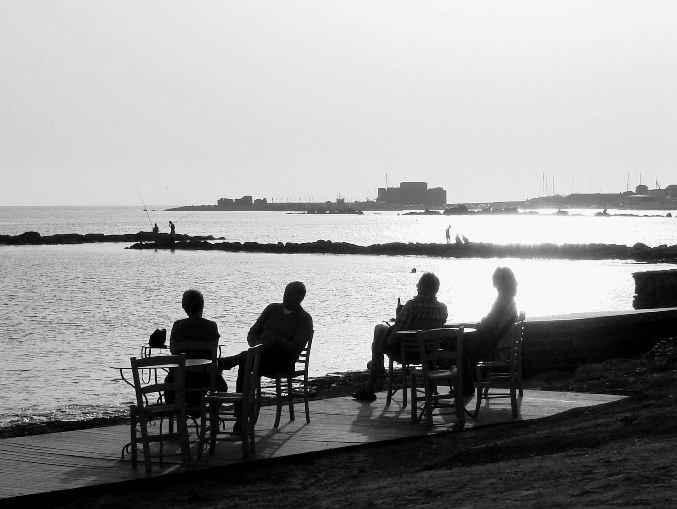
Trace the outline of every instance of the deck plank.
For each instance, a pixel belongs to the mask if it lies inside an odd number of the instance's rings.
[[[129,425],[114,426],[0,440],[0,499],[58,491],[185,472],[181,467],[177,444],[169,444],[164,450],[176,455],[166,457],[161,468],[155,461],[152,474],[146,474],[143,467],[143,453],[139,451],[139,469],[130,468],[129,456],[121,460],[121,449],[129,440]],[[288,408],[284,407],[280,427],[274,430],[275,407],[262,407],[256,432],[256,455],[248,461],[264,461],[270,458],[308,453],[449,431],[455,422],[454,409],[445,409],[441,415],[436,412],[432,431],[422,423],[414,425],[410,421],[410,407],[402,408],[400,399],[394,399],[389,406],[385,406],[385,392],[373,403],[360,403],[348,397],[314,401],[310,402],[311,422],[306,423],[302,404],[295,407],[296,421],[288,421]],[[575,408],[602,404],[618,400],[621,396],[539,391],[525,391],[521,404],[520,420],[542,418]],[[204,453],[201,461],[196,461],[197,439],[193,430],[191,434],[191,451],[194,459],[189,471],[243,462],[240,441],[218,442],[214,456]],[[509,399],[484,401],[477,422],[466,416],[466,429],[481,426],[512,421]],[[467,407],[474,410],[474,399],[469,399]]]

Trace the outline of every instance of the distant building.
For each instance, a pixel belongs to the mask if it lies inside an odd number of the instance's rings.
[[[427,182],[401,182],[399,188],[378,188],[378,194],[377,201],[387,204],[408,205],[412,206],[433,207],[442,207],[446,206],[446,191],[440,187],[429,189]]]

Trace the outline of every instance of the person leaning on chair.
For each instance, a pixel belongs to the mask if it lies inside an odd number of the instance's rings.
[[[507,267],[498,267],[494,272],[492,278],[493,285],[498,291],[497,297],[488,315],[476,324],[465,324],[477,328],[476,333],[468,335],[467,340],[464,344],[464,356],[467,360],[464,371],[464,386],[472,385],[472,376],[479,361],[489,359],[500,342],[518,317],[515,299],[517,288],[517,282],[513,271]]]
[[[292,370],[303,349],[312,336],[313,332],[313,322],[311,316],[302,308],[301,304],[306,294],[305,285],[298,281],[288,283],[285,290],[282,303],[274,303],[267,306],[251,328],[247,337],[247,341],[250,346],[263,345],[260,358],[259,375],[273,376],[279,372]],[[234,356],[219,358],[219,370],[231,369],[235,366],[239,366],[236,386],[236,392],[242,392],[243,386],[245,362],[247,352],[244,351]],[[238,432],[241,425],[236,420],[233,431]]]
[[[208,347],[204,352],[194,350],[183,352],[180,344],[186,342],[211,343],[219,341],[218,325],[213,321],[202,318],[204,307],[204,298],[200,290],[190,289],[183,293],[182,300],[182,306],[188,317],[174,322],[170,336],[170,352],[174,355],[186,353],[187,358],[210,358],[210,351]],[[186,372],[186,388],[210,386],[210,374],[207,370],[203,372]],[[201,394],[190,393],[191,401],[186,401],[187,406],[200,407]],[[227,385],[220,373],[216,380],[216,390],[221,391],[227,391]],[[174,399],[174,394],[168,392],[166,398],[168,403],[172,403]],[[173,382],[173,372],[166,377],[167,384]]]
[[[400,345],[395,332],[403,330],[409,330],[428,329],[441,327],[445,324],[448,314],[446,305],[438,301],[436,296],[440,286],[440,280],[433,273],[423,273],[417,284],[417,295],[406,303],[396,316],[395,323],[389,327],[384,324],[375,325],[372,347],[372,359],[369,365],[369,378],[364,388],[357,391],[353,394],[353,398],[362,401],[374,401],[376,397],[374,389],[375,384],[384,369],[384,354],[397,357],[400,353]]]

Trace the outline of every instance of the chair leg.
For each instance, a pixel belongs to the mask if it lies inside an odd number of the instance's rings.
[[[132,468],[137,468],[137,446],[138,448],[137,439],[137,435],[136,426],[138,421],[138,417],[135,411],[130,408],[130,414],[131,418],[130,423],[130,435],[131,433],[130,448],[131,462]],[[124,449],[123,452],[124,455]]]
[[[183,415],[178,418],[177,425],[177,429],[179,433],[180,439],[180,443],[182,459],[182,467],[187,468],[191,462],[191,458],[189,438],[187,416]]]
[[[407,404],[407,383],[408,365],[404,364],[402,364],[402,378],[401,385],[403,401],[403,408],[406,408]]]
[[[287,385],[288,401],[289,409],[290,421],[295,421],[294,410],[294,399],[292,379],[291,377],[287,377]]]
[[[465,416],[463,394],[463,380],[457,379],[454,385],[454,394],[457,422],[454,427],[463,428],[465,424]]]
[[[475,412],[473,418],[477,419],[481,406],[483,392],[482,375],[482,368],[478,365],[476,372],[476,405]]]
[[[214,452],[216,443],[216,438],[218,433],[219,419],[218,412],[215,408],[215,405],[210,403],[209,410],[210,432],[210,439],[209,454],[213,456]]]
[[[389,358],[389,366],[387,384],[387,392],[386,403],[388,406],[391,402],[394,391],[393,390],[393,385],[392,381],[393,375],[393,360]]]
[[[431,382],[427,382],[424,384],[425,392],[425,404],[426,424],[428,428],[432,428],[433,424],[432,419],[432,395],[433,387]]]
[[[250,424],[251,426],[250,417],[250,413],[249,404],[245,401],[243,401],[242,406],[241,416],[242,436],[242,450],[243,458],[248,459],[250,455]]]
[[[274,425],[276,429],[279,425],[281,416],[282,406],[281,382],[281,377],[276,377],[276,402],[277,406],[276,417]]]
[[[256,421],[252,420],[249,425],[248,435],[247,437],[249,440],[249,446],[250,452],[251,454],[255,454],[255,427]]]
[[[144,455],[145,469],[147,473],[152,471],[151,457],[147,424],[145,417],[140,415],[139,420],[141,432]]]
[[[308,376],[304,377],[304,401],[306,417],[306,423],[310,423],[309,403],[308,386],[308,381],[307,377]]]
[[[255,422],[257,422],[259,417],[261,405],[262,395],[261,380],[260,376],[257,384],[256,401]]]
[[[197,460],[201,459],[205,442],[206,435],[207,419],[207,404],[203,396],[201,407],[201,423],[199,436],[198,449],[196,455]]]
[[[491,369],[492,368],[488,367],[486,369],[486,373],[484,385],[484,398],[487,398],[488,396],[491,380]]]
[[[516,419],[518,415],[518,410],[516,394],[517,390],[516,384],[517,386],[516,374],[513,366],[511,366],[509,372],[510,392],[510,396],[512,416],[513,419]]]
[[[410,382],[411,390],[411,422],[415,424],[418,422],[418,413],[417,390],[417,386],[416,381],[413,374],[411,376],[411,384]]]

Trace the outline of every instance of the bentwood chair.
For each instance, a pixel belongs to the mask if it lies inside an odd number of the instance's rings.
[[[521,399],[523,394],[521,351],[524,329],[525,312],[521,312],[518,319],[500,341],[491,358],[478,363],[476,370],[476,406],[474,416],[475,420],[479,414],[483,399],[510,398],[512,418],[517,419],[519,412],[519,407],[517,399],[517,393]],[[503,388],[491,386],[498,382],[507,387]]]
[[[407,387],[411,366],[420,366],[421,362],[419,352],[417,335],[412,331],[400,331],[395,334],[400,337],[400,353],[399,358],[389,357],[386,404],[390,404],[392,398],[398,390],[402,390],[403,409],[407,407]],[[394,366],[395,361],[400,364],[400,379],[399,383],[396,381],[397,373]]]
[[[139,439],[139,432],[143,448],[146,472],[152,471],[150,443],[159,442],[159,461],[162,466],[164,442],[179,439],[183,466],[187,467],[190,462],[190,453],[186,420],[185,389],[185,366],[186,358],[185,354],[166,356],[156,356],[138,359],[134,357],[130,358],[133,375],[137,404],[130,406],[131,459],[132,467],[137,468],[137,450]],[[144,369],[165,369],[161,366],[174,366],[169,369],[173,374],[173,382],[169,383],[165,380],[158,382],[157,377],[152,377],[148,383],[142,382],[140,372]],[[163,431],[164,419],[171,421],[174,417],[177,421],[177,433],[168,425],[167,433]],[[175,399],[173,403],[166,403],[164,396],[167,391],[174,391]],[[150,421],[159,421],[159,426],[149,426]],[[151,428],[158,431],[151,434]]]
[[[261,377],[275,380],[276,394],[276,403],[277,407],[274,427],[277,428],[280,422],[283,403],[282,388],[282,379],[286,380],[286,396],[289,409],[290,421],[295,421],[294,408],[294,404],[295,394],[298,394],[302,389],[306,418],[306,422],[310,424],[308,381],[308,372],[310,355],[313,337],[312,335],[304,347],[295,365],[294,370],[287,372],[279,372],[272,376],[266,375],[260,376],[257,388],[257,409],[256,414],[258,418],[261,402]]]
[[[258,375],[262,345],[257,345],[248,349],[246,357],[242,392],[211,392],[203,396],[201,407],[201,422],[200,437],[197,458],[201,458],[206,438],[207,427],[209,427],[209,453],[214,454],[216,442],[220,433],[230,435],[224,439],[232,441],[234,436],[238,432],[228,432],[224,427],[230,422],[241,422],[242,453],[244,458],[249,458],[250,454],[254,454],[255,447],[256,400],[258,381]]]
[[[411,368],[411,417],[412,423],[417,423],[425,415],[428,429],[433,426],[432,411],[437,408],[455,407],[457,420],[453,428],[463,428],[465,424],[463,393],[463,328],[440,328],[419,331],[417,335],[421,364],[421,368]],[[449,386],[449,394],[440,394],[438,389],[442,386]],[[421,387],[424,393],[423,405],[419,406],[418,400]],[[443,402],[449,400],[448,404]]]

